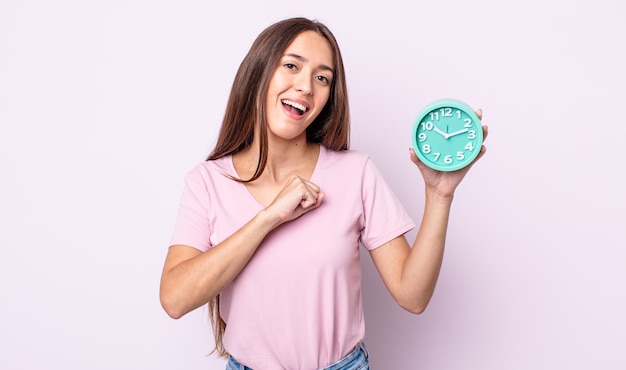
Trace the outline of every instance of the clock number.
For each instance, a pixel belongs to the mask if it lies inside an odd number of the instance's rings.
[[[451,155],[448,155],[444,157],[444,163],[449,164],[450,164],[454,161],[453,160]]]
[[[465,150],[472,151],[474,148],[472,143],[470,142],[468,142],[466,146],[464,148]]]
[[[431,146],[428,144],[424,144],[426,145],[423,145],[422,149],[423,153],[426,153],[427,154],[431,152]]]
[[[439,158],[441,154],[442,153],[437,152],[433,153],[433,154],[435,158],[434,161],[436,162]]]
[[[465,152],[460,151],[462,152],[457,152],[457,157],[456,155],[457,160],[461,160],[460,161],[464,159],[465,158],[464,153]]]
[[[429,122],[422,122],[422,129],[428,131],[434,130],[433,129],[434,125],[432,121],[427,121]]]
[[[456,111],[457,115],[457,118],[460,119],[462,118],[461,111],[459,110]]]
[[[435,121],[439,120],[439,112],[431,112],[430,115],[431,121]]]
[[[441,115],[443,117],[452,117],[452,108],[448,107],[445,107],[440,109]]]
[[[464,119],[465,123],[464,127],[467,128],[471,128],[472,126],[472,120],[468,118]]]
[[[426,140],[427,139],[427,135],[424,133],[420,133],[418,136],[420,142],[422,142]]]

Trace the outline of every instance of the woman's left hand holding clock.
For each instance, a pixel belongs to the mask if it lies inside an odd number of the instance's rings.
[[[473,160],[471,164],[459,170],[450,172],[438,171],[427,166],[419,160],[413,148],[409,148],[411,161],[417,166],[421,173],[424,180],[426,191],[443,198],[452,198],[456,189],[469,170],[486,152],[486,146],[483,144],[477,157]],[[488,137],[488,126],[482,125],[483,135],[483,141]],[[462,132],[454,132],[451,134],[443,133],[446,139]],[[475,112],[478,117],[482,120],[482,110],[478,108]]]

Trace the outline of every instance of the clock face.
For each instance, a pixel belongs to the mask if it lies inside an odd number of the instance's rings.
[[[471,107],[460,101],[452,99],[442,99],[429,104],[416,118],[413,130],[413,147],[419,159],[428,166],[439,171],[454,171],[463,168],[471,163],[480,152],[483,139],[482,126],[479,119]]]

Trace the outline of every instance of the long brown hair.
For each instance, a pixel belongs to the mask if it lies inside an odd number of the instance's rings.
[[[286,49],[299,34],[306,31],[313,31],[324,37],[329,43],[333,52],[335,70],[328,101],[320,113],[307,129],[307,140],[322,145],[331,150],[339,151],[349,149],[349,132],[350,124],[346,80],[342,57],[335,37],[327,27],[318,21],[304,18],[290,18],[278,22],[270,26],[259,34],[239,67],[233,83],[215,148],[206,160],[213,160],[236,153],[250,146],[254,138],[254,129],[258,124],[259,156],[256,171],[250,179],[238,181],[249,182],[258,179],[264,170],[267,161],[268,151],[267,127],[265,105],[269,83]],[[219,302],[220,297],[218,294],[209,304],[209,314],[215,338],[215,348],[212,352],[224,357],[228,355],[222,341],[226,325],[220,315]]]
[[[255,125],[258,123],[260,144],[259,160],[255,174],[248,181],[254,181],[260,176],[264,169],[267,157],[267,143],[265,101],[270,80],[285,50],[300,33],[307,31],[314,31],[324,37],[329,43],[333,52],[335,69],[328,101],[318,116],[307,129],[307,141],[318,143],[332,150],[346,150],[349,146],[349,131],[350,123],[345,72],[339,46],[334,36],[326,26],[317,21],[304,18],[290,18],[274,24],[264,30],[256,39],[241,64],[234,80],[215,148],[206,160],[212,160],[236,153],[250,146],[253,142]]]

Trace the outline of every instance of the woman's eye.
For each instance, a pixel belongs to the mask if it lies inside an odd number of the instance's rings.
[[[291,63],[286,63],[284,66],[289,69],[292,70],[293,70],[297,69],[296,65]]]
[[[327,85],[329,83],[329,79],[327,77],[323,76],[317,76],[317,78],[322,84]]]

